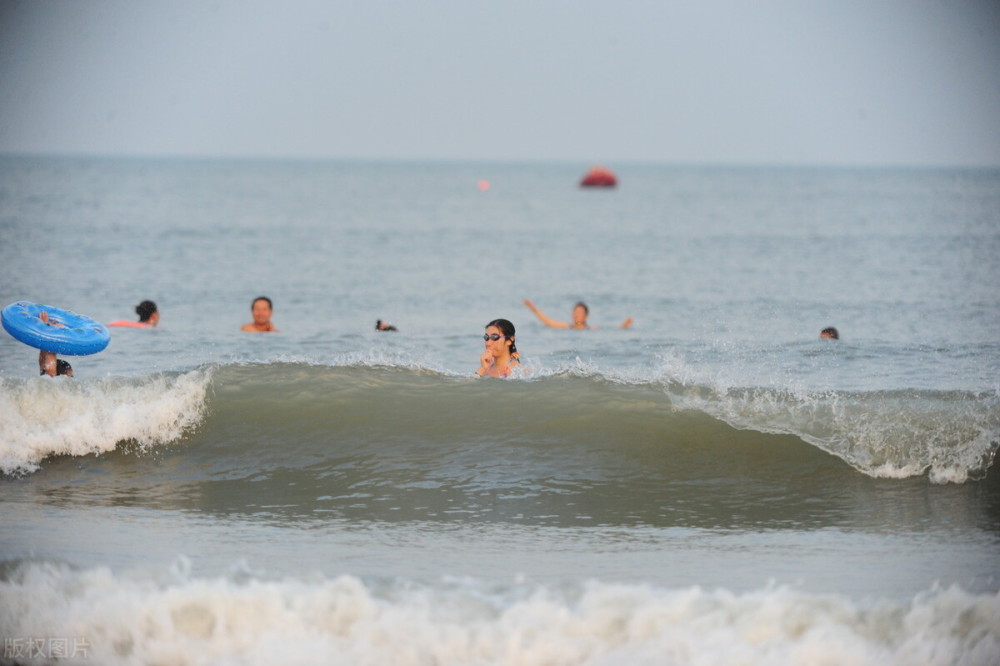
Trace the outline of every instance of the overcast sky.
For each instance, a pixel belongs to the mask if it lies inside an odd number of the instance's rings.
[[[110,1],[0,0],[0,152],[300,157],[718,163],[904,165],[1000,165],[1000,0],[653,0],[649,1],[437,0]]]

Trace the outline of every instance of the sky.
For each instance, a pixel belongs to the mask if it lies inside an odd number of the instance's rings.
[[[314,0],[155,0],[0,0],[0,153],[436,160],[625,162],[789,165],[1000,166],[1000,0],[642,0],[617,2],[582,0]]]

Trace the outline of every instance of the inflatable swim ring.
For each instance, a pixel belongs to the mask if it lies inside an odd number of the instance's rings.
[[[106,327],[85,316],[61,308],[24,301],[18,301],[7,306],[0,313],[3,327],[17,340],[37,349],[58,354],[80,356],[98,353],[106,348],[110,341],[110,335]],[[38,317],[43,311],[48,313],[50,323],[46,324]]]

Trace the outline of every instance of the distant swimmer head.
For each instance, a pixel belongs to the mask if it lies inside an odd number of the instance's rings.
[[[243,325],[240,330],[247,332],[278,332],[278,330],[271,321],[273,306],[271,299],[265,296],[259,296],[251,302],[251,312],[253,321]]]
[[[139,317],[140,323],[154,325],[158,322],[159,316],[158,310],[156,304],[149,300],[144,300],[135,308],[135,312]]]
[[[589,313],[589,308],[584,302],[577,302],[574,306],[572,315],[574,326],[585,326]]]
[[[834,327],[827,327],[821,331],[820,336],[821,339],[839,339],[839,334],[838,330]]]
[[[375,327],[375,331],[398,331],[397,327],[387,322],[383,322],[382,320],[377,320]]]
[[[517,353],[515,338],[515,327],[509,320],[503,319],[495,319],[487,324],[485,328],[487,330],[492,327],[498,329],[500,333],[509,343],[509,352],[513,354]]]
[[[259,296],[253,300],[251,307],[251,312],[256,323],[261,324],[269,322],[273,309],[273,305],[271,299],[265,296]]]

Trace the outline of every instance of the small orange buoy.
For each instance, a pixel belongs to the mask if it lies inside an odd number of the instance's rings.
[[[595,166],[590,169],[580,182],[580,187],[615,187],[617,184],[617,179],[614,173],[610,169],[600,166]]]

